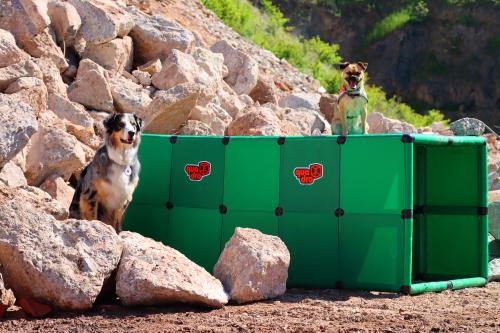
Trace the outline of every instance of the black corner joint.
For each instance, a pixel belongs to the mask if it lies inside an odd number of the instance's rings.
[[[277,140],[278,145],[283,145],[285,143],[286,139],[285,137],[279,137]]]
[[[336,281],[335,285],[335,289],[343,289],[343,285],[341,281]]]
[[[275,215],[278,216],[282,216],[283,214],[283,208],[281,207],[277,207],[275,210]]]
[[[449,136],[448,139],[447,145],[452,145],[454,142],[454,140],[452,136]]]
[[[230,140],[230,137],[226,136],[224,138],[223,136],[222,143],[224,145],[228,145]]]
[[[413,210],[411,209],[403,209],[401,213],[401,218],[404,219],[409,219],[413,218]]]
[[[340,145],[345,144],[346,140],[347,140],[347,136],[341,135],[342,136],[338,136],[337,139],[337,143]]]
[[[415,140],[414,136],[413,136],[409,134],[403,134],[401,140],[404,143],[413,143]]]
[[[167,201],[165,205],[168,210],[174,209],[172,208],[174,207],[172,202],[168,201]]]
[[[338,217],[342,217],[345,213],[343,209],[341,208],[339,208],[335,210],[335,216]]]
[[[175,144],[177,141],[177,136],[171,136],[170,138],[170,142],[171,144]]]
[[[415,215],[420,215],[425,213],[425,209],[424,206],[416,205],[414,207],[414,211],[413,211]]]
[[[411,291],[411,286],[402,286],[400,289],[401,294],[407,295],[411,295],[412,289]]]
[[[487,216],[488,214],[488,207],[478,207],[477,212],[479,216]]]
[[[219,207],[219,210],[220,214],[224,214],[223,215],[227,213],[227,207],[225,205],[221,204]]]

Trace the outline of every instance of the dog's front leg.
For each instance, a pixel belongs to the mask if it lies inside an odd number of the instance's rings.
[[[117,209],[113,214],[113,223],[112,225],[113,227],[117,232],[118,233],[122,231],[122,219],[125,212],[130,202],[131,201],[127,201],[121,209]]]
[[[86,196],[82,195],[79,202],[80,210],[80,218],[86,220],[97,220],[97,203],[95,199],[95,195],[93,196]]]
[[[341,117],[342,131],[342,135],[348,135],[349,131],[348,128],[347,115],[345,111],[343,111]]]
[[[363,134],[367,134],[367,125],[366,121],[367,117],[367,104],[366,106],[365,104],[364,109],[361,115],[361,119],[362,123],[361,122],[362,128],[362,132]]]

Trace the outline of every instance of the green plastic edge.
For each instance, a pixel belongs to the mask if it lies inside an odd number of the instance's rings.
[[[404,227],[404,236],[405,240],[404,244],[404,261],[403,284],[406,285],[410,285],[412,281],[412,276],[413,246],[413,217],[408,219],[403,219]],[[413,186],[414,174],[414,144],[403,144],[404,153],[405,159],[406,171],[406,194],[405,192],[406,200],[406,209],[411,209],[413,212],[414,200]]]
[[[488,214],[480,216],[480,238],[479,242],[480,250],[480,274],[483,278],[488,279],[488,262],[489,258],[488,241]],[[481,200],[481,207],[488,207],[488,148],[486,144],[483,144],[480,148],[479,152],[480,164],[482,168],[479,181]]]
[[[422,134],[417,134],[413,136],[415,144],[439,145],[480,145],[486,142],[483,137],[471,136],[446,136]]]
[[[451,280],[447,281],[428,282],[422,283],[412,284],[408,293],[412,295],[415,295],[427,292],[437,292],[447,290],[453,290],[466,288],[471,287],[482,287],[486,285],[487,279],[480,277],[475,277],[471,278],[468,278]]]

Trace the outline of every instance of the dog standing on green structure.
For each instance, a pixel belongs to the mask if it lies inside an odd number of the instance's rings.
[[[334,114],[332,120],[332,133],[337,135],[358,134],[364,134],[368,133],[368,126],[366,122],[368,98],[364,86],[365,73],[368,65],[367,63],[359,62],[355,64],[346,63],[339,65],[342,72],[342,76],[344,83],[338,96],[338,100],[334,108]]]

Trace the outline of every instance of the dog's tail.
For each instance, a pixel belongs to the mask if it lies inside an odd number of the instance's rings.
[[[80,178],[80,179],[77,186],[69,208],[69,217],[72,218],[79,219],[81,218],[80,209],[80,199],[82,191],[82,187],[83,181],[87,172],[88,166],[86,166],[81,173]]]

